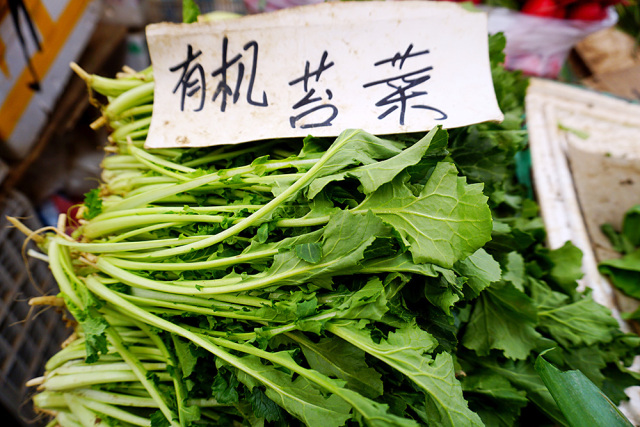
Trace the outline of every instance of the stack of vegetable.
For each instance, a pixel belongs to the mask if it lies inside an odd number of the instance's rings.
[[[622,220],[621,229],[617,230],[612,224],[608,223],[602,225],[601,230],[608,238],[611,244],[613,250],[619,253],[622,257],[601,261],[598,266],[600,272],[608,277],[613,285],[625,294],[640,301],[640,205],[635,205],[625,212]],[[627,319],[640,320],[640,307],[631,313],[622,313]]]
[[[91,89],[107,97],[101,122],[112,128],[101,187],[87,195],[82,222],[73,235],[47,232],[41,245],[60,287],[60,297],[77,322],[75,339],[48,362],[44,376],[30,383],[39,387],[33,402],[62,426],[93,425],[209,425],[412,426],[420,424],[454,426],[567,423],[533,366],[540,353],[560,368],[579,369],[617,403],[626,398],[624,389],[639,382],[627,368],[640,343],[639,337],[622,333],[609,311],[575,289],[580,273],[580,252],[570,244],[554,252],[543,247],[544,231],[535,203],[526,197],[526,187],[516,184],[514,156],[524,148],[527,134],[521,130],[525,80],[500,68],[504,38],[496,35],[490,41],[493,77],[505,121],[450,130],[435,129],[425,135],[406,134],[380,138],[359,130],[345,130],[337,139],[276,140],[210,148],[145,150],[143,146],[152,113],[153,73],[127,71],[114,80],[83,74]]]

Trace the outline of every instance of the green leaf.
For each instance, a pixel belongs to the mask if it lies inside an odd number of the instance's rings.
[[[424,310],[421,320],[421,326],[436,338],[439,344],[437,351],[441,349],[449,353],[453,354],[457,351],[458,341],[457,336],[458,328],[455,324],[456,321],[460,322],[460,312],[455,312],[455,316],[448,315],[442,311],[435,308],[431,308]]]
[[[103,209],[102,200],[100,196],[100,188],[95,188],[84,194],[85,199],[84,203],[88,210],[84,214],[84,219],[88,220],[94,218],[101,213]]]
[[[430,422],[436,425],[449,426],[483,426],[478,415],[470,411],[462,395],[462,389],[456,378],[452,356],[447,353],[440,353],[434,358],[427,354],[434,350],[439,343],[429,334],[413,324],[389,333],[387,340],[383,339],[378,343],[374,342],[369,332],[354,323],[337,325],[330,322],[326,328],[331,332],[348,341],[403,374],[425,393],[426,401],[426,407]]]
[[[315,264],[308,263],[290,252],[281,253],[276,255],[272,266],[267,273],[270,277],[278,277],[277,285],[298,285],[303,282],[310,281],[319,286],[326,287],[331,286],[331,276],[339,274],[356,274],[360,268],[360,262],[364,257],[364,252],[378,236],[389,235],[390,229],[381,220],[369,211],[363,215],[344,211],[340,211],[333,215],[324,229],[322,237],[322,258]]]
[[[397,416],[390,413],[388,405],[371,400],[364,397],[352,390],[345,389],[342,393],[345,399],[349,399],[354,405],[354,407],[357,411],[354,418],[359,421],[360,425],[364,425],[374,427],[418,427],[419,424],[412,420]]]
[[[635,205],[626,212],[624,217],[622,227],[622,232],[628,241],[634,246],[640,246],[640,205]]]
[[[314,181],[352,166],[365,165],[377,163],[380,160],[388,159],[401,153],[404,148],[404,144],[375,136],[362,130],[349,129],[342,132],[336,139],[326,153],[330,154],[327,160],[317,172]],[[318,185],[311,183],[309,187],[310,194],[316,195],[319,191],[315,191]],[[305,155],[301,153],[300,158],[305,158]],[[311,199],[314,197],[310,196],[307,198]],[[318,181],[319,185],[323,181]]]
[[[185,378],[189,377],[194,370],[198,359],[191,350],[192,343],[186,342],[179,338],[173,340],[175,351],[182,373],[182,377]]]
[[[606,236],[610,242],[613,250],[622,254],[627,254],[633,252],[635,248],[628,239],[625,235],[615,229],[612,224],[608,223],[600,225],[600,231]]]
[[[256,235],[257,241],[260,243],[264,243],[267,241],[269,234],[269,223],[263,223],[258,229]]]
[[[419,163],[429,148],[433,139],[438,139],[435,143],[438,147],[443,144],[439,141],[446,141],[448,137],[447,132],[438,127],[433,129],[425,136],[410,147],[404,150],[398,154],[388,159],[374,163],[365,164],[359,167],[320,178],[316,180],[310,185],[309,190],[308,197],[313,198],[330,182],[343,180],[348,177],[356,178],[362,185],[364,194],[370,194],[382,185],[390,182],[400,173],[407,168]]]
[[[424,290],[424,295],[431,304],[441,309],[449,315],[452,306],[463,297],[463,279],[456,276],[453,270],[445,269],[434,265],[434,270],[441,274],[436,278],[432,279],[428,278],[425,283]]]
[[[197,21],[197,18],[200,13],[199,8],[195,0],[182,0],[183,16],[183,23],[192,23]]]
[[[316,382],[328,386],[335,394],[330,397],[330,399],[338,396],[354,408],[356,420],[363,421],[367,426],[382,427],[396,426],[399,427],[417,427],[417,425],[413,420],[401,418],[389,412],[389,407],[385,404],[377,402],[363,396],[357,392],[343,387],[345,383],[339,379],[332,379],[316,371],[308,371],[309,375],[314,378]],[[284,366],[293,361],[289,352],[280,352],[269,355],[269,359]],[[339,398],[336,402],[342,402]],[[301,336],[297,335],[295,337],[299,338]],[[324,421],[323,423],[318,425],[325,425]]]
[[[619,403],[628,400],[629,398],[626,394],[626,388],[640,385],[640,379],[638,374],[620,366],[616,360],[616,363],[608,366],[602,371],[604,378],[601,389],[613,402]]]
[[[361,289],[348,296],[336,309],[339,311],[337,317],[348,319],[365,319],[380,320],[388,310],[386,297],[384,288],[381,280],[376,277],[372,277]]]
[[[314,343],[300,335],[295,339],[299,344],[310,367],[315,370],[325,375],[346,381],[346,387],[370,398],[379,397],[383,391],[383,384],[380,373],[366,364],[364,351],[341,339],[336,337],[321,339],[318,343]]]
[[[246,313],[261,319],[266,322],[273,322],[277,323],[288,322],[294,322],[300,317],[313,314],[317,305],[317,299],[313,298],[308,299],[309,295],[298,290],[287,295],[283,295],[278,300],[273,302],[271,306],[266,305],[256,310],[242,310],[243,313]]]
[[[512,359],[525,359],[536,346],[538,341],[541,336],[535,329],[538,322],[537,310],[532,299],[509,283],[501,282],[489,288],[479,296],[462,340],[464,346],[475,351],[480,356],[488,355],[491,349],[503,350],[505,356]]]
[[[525,391],[528,399],[534,403],[538,408],[554,421],[560,425],[567,425],[563,415],[558,408],[553,398],[532,365],[529,361],[519,361],[515,362],[511,360],[502,363],[486,358],[480,361],[480,363],[494,373],[509,380],[509,382],[517,388]]]
[[[568,365],[572,368],[580,371],[598,386],[602,385],[605,377],[601,370],[606,367],[606,363],[601,352],[601,350],[594,346],[590,347],[584,347],[576,349],[572,349],[565,354],[564,357]]]
[[[362,273],[385,273],[398,272],[411,273],[424,276],[433,277],[437,277],[439,273],[436,270],[434,264],[420,264],[414,263],[410,254],[406,252],[393,257],[368,260],[363,263]]]
[[[571,427],[594,426],[610,427],[617,426],[632,426],[616,406],[590,381],[580,371],[569,371],[563,372],[548,362],[540,355],[537,359],[534,366]]]
[[[639,249],[618,259],[611,259],[599,263],[598,268],[601,273],[609,277],[614,286],[619,289],[627,295],[640,300],[640,249]]]
[[[492,240],[485,245],[485,249],[492,253],[498,251],[506,253],[516,251],[524,255],[532,245],[544,239],[545,235],[545,231],[544,226],[540,218],[537,218],[529,220],[524,218],[517,218],[519,219],[509,224],[494,219],[494,227],[492,231]]]
[[[88,314],[79,319],[78,318],[85,336],[86,358],[85,363],[96,363],[99,359],[99,355],[108,353],[107,339],[104,331],[109,327],[109,323],[95,310],[90,308]]]
[[[237,378],[232,372],[225,368],[218,369],[218,374],[214,377],[211,389],[216,400],[221,403],[235,403],[239,401],[239,395],[237,389],[239,383]]]
[[[499,264],[484,249],[480,249],[463,260],[459,261],[453,268],[459,275],[463,276],[467,279],[464,294],[467,299],[472,299],[477,297],[485,288],[489,287],[491,283],[496,282],[501,279],[501,269]]]
[[[247,397],[247,399],[250,403],[256,417],[264,419],[269,422],[280,420],[282,417],[281,411],[279,407],[273,400],[269,399],[260,387],[254,387]]]
[[[503,279],[511,283],[519,290],[523,292],[526,281],[524,257],[517,252],[508,252]]]
[[[296,314],[297,318],[302,318],[312,316],[316,311],[318,303],[317,299],[314,297],[304,300],[298,302],[296,306]]]
[[[468,376],[461,381],[465,397],[469,400],[471,408],[478,413],[485,425],[490,426],[514,426],[520,414],[520,410],[525,407],[528,403],[525,392],[514,388],[507,379],[497,375],[485,373],[481,374]]]
[[[389,237],[379,237],[375,239],[372,243],[367,249],[364,254],[364,260],[379,259],[386,259],[392,257],[396,255],[398,251],[398,243],[395,237],[387,236]]]
[[[498,375],[481,374],[479,375],[472,375],[464,379],[462,383],[464,392],[471,392],[485,396],[492,399],[505,401],[523,408],[527,404],[526,393],[512,387],[508,380]]]
[[[318,242],[314,243],[305,243],[297,245],[293,248],[297,257],[303,260],[313,264],[318,263],[322,257],[322,247],[321,243]]]
[[[265,394],[271,400],[303,422],[308,425],[320,425],[330,427],[340,427],[351,417],[351,406],[337,396],[333,394],[328,397],[323,396],[315,386],[304,378],[299,376],[292,381],[291,376],[271,365],[263,364],[259,359],[252,356],[242,358],[243,365],[255,379],[249,379],[247,373],[239,371],[238,379],[250,388],[251,392],[255,386],[255,380],[262,382],[267,386]],[[278,355],[291,359],[289,355],[279,351]]]
[[[470,128],[465,136],[463,145],[457,144],[455,140],[450,146],[451,154],[454,161],[464,175],[474,182],[483,182],[487,184],[494,184],[505,180],[509,172],[508,165],[509,163],[508,158],[509,152],[504,150],[496,139],[498,134],[494,132],[483,132],[476,128]],[[513,131],[514,135],[522,135],[522,133],[517,131]]]
[[[467,185],[465,178],[457,177],[457,170],[452,163],[438,163],[427,183],[417,197],[404,182],[406,175],[400,175],[393,182],[384,185],[367,197],[357,209],[361,211],[369,210],[395,228],[408,244],[415,263],[433,263],[449,269],[458,261],[472,254],[491,238],[491,213],[487,204],[487,198],[482,194],[482,185]]]
[[[179,406],[179,415],[181,420],[187,425],[196,425],[201,418],[202,414],[199,406],[195,405],[188,405],[184,404]]]
[[[164,414],[159,410],[152,413],[149,418],[151,427],[168,427],[171,425],[164,415]]]
[[[540,326],[548,330],[551,336],[564,346],[590,345],[607,342],[612,339],[612,331],[618,328],[618,323],[611,315],[611,311],[605,307],[597,303],[589,296],[572,303],[552,308],[548,307],[541,307],[539,313]]]
[[[589,346],[598,343],[605,343],[613,340],[614,332],[618,327],[617,321],[612,317],[609,309],[597,303],[588,295],[578,297],[572,303],[570,297],[561,293],[553,291],[543,282],[531,278],[531,294],[539,308],[538,314],[540,327],[548,331],[552,338],[566,347],[585,345]]]
[[[583,277],[583,273],[581,268],[582,264],[582,251],[568,241],[562,247],[557,249],[548,251],[547,255],[553,264],[550,273],[552,279],[568,292],[573,292],[577,285],[576,281]]]
[[[468,408],[468,404],[462,396],[462,390],[460,385],[455,376],[455,372],[453,360],[450,354],[446,353],[440,353],[435,358],[431,366],[432,371],[427,373],[419,373],[420,380],[416,381],[412,375],[411,378],[422,386],[423,390],[431,389],[427,394],[426,405],[428,416],[436,425],[449,426],[453,427],[461,425],[472,426],[479,426],[483,425],[478,415],[473,412]]]

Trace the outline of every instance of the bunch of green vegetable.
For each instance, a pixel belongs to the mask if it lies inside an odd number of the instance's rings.
[[[640,205],[635,205],[624,214],[621,230],[617,230],[610,224],[603,224],[601,227],[602,232],[609,238],[613,249],[623,255],[619,258],[611,259],[600,262],[598,267],[600,272],[609,277],[611,283],[625,294],[636,299],[640,299]],[[640,319],[640,309],[632,313],[627,314],[627,318]]]
[[[627,368],[640,343],[639,337],[623,334],[608,310],[576,290],[581,254],[571,244],[554,251],[543,248],[544,230],[535,205],[515,181],[515,157],[526,145],[526,133],[521,130],[526,79],[501,69],[503,36],[490,38],[493,78],[505,121],[446,131],[437,128],[424,135],[406,134],[380,138],[360,130],[345,130],[336,140],[310,137],[300,140],[276,140],[210,148],[145,150],[143,146],[152,113],[153,72],[125,72],[114,80],[82,74],[92,90],[107,98],[100,123],[112,128],[101,186],[87,195],[82,222],[72,236],[49,232],[41,244],[60,287],[60,297],[77,322],[76,338],[48,362],[45,375],[31,382],[39,388],[33,402],[62,426],[93,425],[277,425],[464,426],[568,423],[533,366],[539,353],[561,368],[579,369],[616,403],[626,399],[624,389],[639,382]]]
[[[632,36],[636,42],[636,46],[640,45],[640,3],[636,0],[628,0],[627,2],[616,5],[616,11],[619,16],[617,27],[618,28]]]

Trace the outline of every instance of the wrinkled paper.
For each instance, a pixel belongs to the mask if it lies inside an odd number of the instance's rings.
[[[492,82],[488,51],[487,18],[485,13],[468,11],[452,3],[409,1],[405,2],[331,2],[226,20],[188,24],[161,23],[149,25],[146,31],[155,79],[153,115],[146,143],[146,148],[209,146],[283,137],[336,136],[348,128],[360,128],[379,135],[428,130],[438,125],[454,128],[486,121],[501,121],[503,116],[498,106]]]

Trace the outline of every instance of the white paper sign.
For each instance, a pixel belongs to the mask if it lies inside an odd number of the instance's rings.
[[[467,11],[452,2],[408,1],[404,2],[332,2],[227,20],[190,24],[152,24],[146,30],[155,79],[154,110],[146,148],[221,145],[280,137],[336,136],[348,128],[360,128],[376,135],[429,130],[438,125],[449,128],[502,119],[493,88],[488,57],[487,20],[485,13]]]

